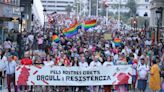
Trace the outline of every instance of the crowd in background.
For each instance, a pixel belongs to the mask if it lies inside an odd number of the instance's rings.
[[[93,92],[99,92],[99,90],[103,88],[104,92],[112,92],[112,90],[116,90],[118,92],[127,92],[130,90],[138,89],[138,91],[143,92],[148,88],[155,92],[159,91],[163,92],[162,89],[164,89],[164,85],[161,85],[163,81],[164,73],[164,48],[163,43],[156,43],[150,39],[145,37],[144,32],[125,29],[117,30],[117,26],[118,24],[116,20],[112,19],[106,20],[106,18],[101,17],[97,18],[98,25],[94,28],[92,28],[86,31],[79,29],[78,34],[70,38],[65,37],[63,33],[62,34],[62,29],[71,23],[71,21],[66,21],[67,19],[62,16],[55,16],[53,22],[55,23],[54,28],[50,28],[44,29],[38,28],[38,30],[34,30],[31,32],[26,32],[17,34],[17,38],[15,41],[9,36],[0,47],[0,69],[6,72],[0,72],[4,80],[8,79],[7,80],[7,87],[9,92],[11,88],[10,85],[15,80],[14,78],[15,68],[17,64],[26,65],[34,65],[57,66],[68,66],[89,67],[93,67],[104,66],[108,67],[116,65],[132,65],[132,85],[128,85],[128,84],[112,86],[111,85],[105,86],[66,87],[46,87],[46,92],[54,90],[58,92],[65,92],[70,89],[74,92],[84,92],[88,91]],[[52,35],[57,35],[60,37],[60,41],[56,43],[51,40]],[[121,39],[121,42],[119,46],[115,45],[114,41],[115,37]],[[113,39],[105,39],[103,34],[111,34]],[[24,87],[15,85],[15,91],[24,89]],[[25,87],[25,89],[34,89],[38,87],[30,87],[32,88]],[[60,21],[56,19],[61,19]],[[64,18],[66,20],[63,22]],[[41,88],[40,91],[35,92],[41,92]],[[86,20],[90,18],[84,19]]]

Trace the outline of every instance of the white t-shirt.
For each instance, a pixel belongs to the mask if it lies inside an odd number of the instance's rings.
[[[88,67],[88,63],[86,62],[79,62],[79,66],[82,67],[86,67],[84,68]]]
[[[115,63],[117,61],[119,57],[118,58],[118,54],[115,54],[114,57]]]
[[[97,67],[103,65],[99,62],[92,61],[90,64],[90,67]]]
[[[145,79],[147,76],[149,70],[149,66],[148,66],[144,64],[145,65],[139,64],[137,68],[139,75],[140,80],[141,79]]]
[[[105,61],[103,64],[103,66],[113,66],[115,64],[113,62]]]
[[[7,74],[14,74],[15,73],[16,65],[17,65],[16,61],[12,61],[10,62],[6,61],[5,64],[6,75]]]
[[[138,59],[138,55],[135,53],[133,53],[134,57],[134,59]]]
[[[0,71],[5,69],[5,64],[1,59],[0,62]]]
[[[28,38],[29,40],[33,42],[34,38],[34,36],[33,35],[29,35]]]
[[[54,62],[52,61],[46,62],[48,61],[44,61],[44,65],[46,66],[50,66],[54,65]]]
[[[2,59],[3,62],[7,61],[7,57],[5,56],[3,56]]]
[[[137,64],[133,64],[132,67],[132,75],[136,75],[137,73],[137,69],[136,71],[137,67]]]

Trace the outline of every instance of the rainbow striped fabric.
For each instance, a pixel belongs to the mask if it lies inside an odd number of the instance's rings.
[[[115,38],[114,40],[115,46],[121,46],[121,39],[119,38]]]
[[[96,19],[92,19],[94,20],[85,21],[84,25],[84,29],[87,30],[90,28],[95,27],[97,22]]]
[[[78,34],[78,27],[79,25],[76,21],[76,23],[70,26],[69,28],[65,28],[63,31],[64,35],[69,38],[77,34]]]
[[[52,41],[57,42],[61,41],[60,40],[58,36],[57,35],[53,35],[52,37]]]

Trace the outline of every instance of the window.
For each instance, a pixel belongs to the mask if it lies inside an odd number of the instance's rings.
[[[145,2],[149,2],[149,0],[145,0]]]
[[[48,3],[55,3],[55,1],[48,1]]]
[[[55,7],[55,5],[46,5],[49,7]]]
[[[146,10],[148,7],[149,6],[146,6]]]
[[[46,1],[42,1],[42,3],[46,3]]]
[[[55,7],[66,7],[68,6],[58,5]]]
[[[68,1],[57,1],[57,3],[68,3]]]

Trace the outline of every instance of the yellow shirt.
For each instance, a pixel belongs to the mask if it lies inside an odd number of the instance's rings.
[[[156,91],[160,90],[160,73],[158,72],[160,72],[159,68],[157,64],[154,64],[151,68],[150,74],[151,73],[150,77],[149,84],[150,89],[154,90],[152,91]]]

